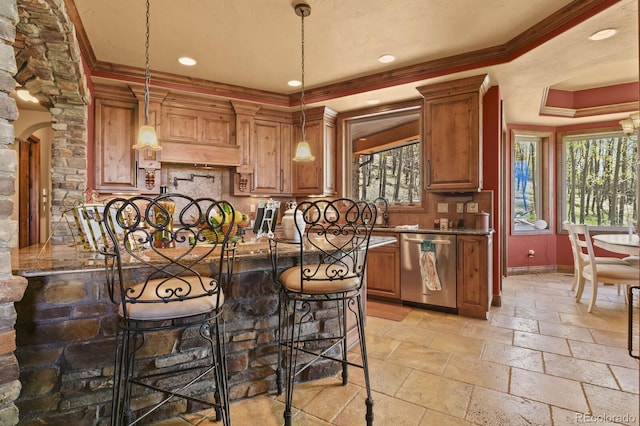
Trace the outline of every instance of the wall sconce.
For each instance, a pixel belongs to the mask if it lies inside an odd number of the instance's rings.
[[[133,145],[133,149],[137,150],[148,149],[146,150],[158,151],[163,150],[159,145],[155,129],[153,126],[149,125],[149,94],[150,76],[149,53],[150,13],[150,1],[146,0],[146,29],[145,52],[145,83],[144,106],[144,111],[145,121],[144,125],[140,126],[137,143]]]

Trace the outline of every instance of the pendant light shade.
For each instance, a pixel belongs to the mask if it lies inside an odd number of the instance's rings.
[[[144,116],[145,120],[144,125],[140,126],[137,142],[132,148],[136,150],[141,150],[145,149],[154,151],[158,151],[162,150],[159,144],[155,129],[154,127],[149,124],[149,94],[150,76],[149,53],[150,15],[150,4],[149,0],[146,0],[146,28],[145,51],[145,83],[144,106]]]
[[[306,140],[305,129],[306,122],[305,109],[305,97],[304,93],[305,83],[304,62],[305,58],[304,51],[304,21],[305,17],[310,15],[311,11],[311,7],[306,4],[299,4],[294,7],[297,16],[301,16],[301,99],[300,103],[301,113],[301,140],[297,144],[293,161],[300,162],[312,162],[316,158],[312,155],[310,147]]]

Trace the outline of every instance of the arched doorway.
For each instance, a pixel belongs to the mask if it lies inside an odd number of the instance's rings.
[[[16,38],[14,47],[17,70],[14,78],[46,107],[51,115],[52,140],[51,149],[51,192],[49,196],[51,209],[48,213],[48,223],[50,224],[60,217],[64,209],[63,201],[70,198],[81,199],[85,194],[87,178],[87,143],[89,136],[87,125],[88,107],[90,103],[90,96],[78,42],[65,2],[53,0],[37,0],[17,3],[19,21],[16,26]],[[62,244],[71,241],[71,230],[57,226],[51,239],[51,244]]]

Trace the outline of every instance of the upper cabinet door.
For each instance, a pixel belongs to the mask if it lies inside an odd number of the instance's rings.
[[[488,86],[488,76],[482,75],[418,88],[424,99],[424,131],[427,189],[431,191],[455,192],[480,191],[482,187],[482,98]]]
[[[137,181],[136,177],[137,171],[135,152],[132,148],[137,136],[137,103],[134,98],[131,102],[108,99],[104,99],[95,97],[95,128],[96,162],[95,166],[96,178],[96,189],[104,191],[132,191],[137,190]]]
[[[336,172],[335,167],[336,145],[335,130],[336,112],[326,107],[320,107],[306,111],[305,137],[315,158],[313,162],[292,162],[292,192],[296,195],[320,195],[331,196],[336,194]],[[297,143],[302,139],[300,123],[296,123],[294,131],[294,137],[291,143],[291,156],[294,156]]]

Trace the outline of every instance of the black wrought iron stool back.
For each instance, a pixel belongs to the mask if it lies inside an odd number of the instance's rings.
[[[114,372],[112,425],[146,423],[163,417],[163,407],[170,408],[167,404],[182,399],[191,404],[215,407],[216,419],[230,426],[224,331],[222,317],[225,289],[232,275],[235,249],[229,238],[234,229],[234,209],[228,202],[205,198],[194,198],[180,194],[162,194],[156,197],[139,196],[113,199],[106,204],[105,211],[116,212],[103,218],[108,236],[106,245],[101,251],[105,256],[105,267],[109,296],[117,307],[119,322]],[[205,339],[206,345],[199,344],[201,338]]]
[[[270,240],[274,278],[280,286],[279,346],[277,376],[278,393],[285,392],[285,404],[284,419],[287,426],[292,424],[292,398],[295,381],[314,379],[321,376],[330,368],[342,371],[342,382],[345,386],[348,381],[348,366],[362,368],[367,393],[365,418],[368,425],[373,424],[373,399],[371,393],[364,327],[362,288],[366,271],[366,261],[370,238],[377,214],[376,206],[371,203],[342,198],[333,200],[319,200],[297,204],[295,215],[304,217],[304,226],[297,227],[299,242],[275,239]],[[278,266],[278,245],[292,243],[300,245],[296,264],[285,269]],[[347,352],[356,337],[361,355],[358,362],[348,361]],[[357,330],[357,336],[349,334],[350,329]]]

